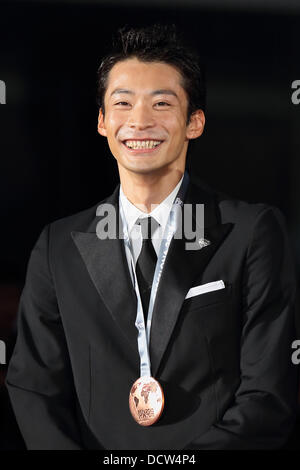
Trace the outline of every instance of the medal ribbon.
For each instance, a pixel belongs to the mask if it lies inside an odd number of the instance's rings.
[[[189,176],[186,170],[176,198],[171,209],[160,246],[151,290],[147,320],[147,329],[145,325],[143,310],[135,269],[132,252],[131,244],[128,232],[126,220],[121,202],[121,198],[119,198],[120,213],[122,222],[125,247],[129,255],[137,300],[137,313],[135,325],[138,330],[138,347],[140,359],[140,376],[151,376],[151,365],[149,352],[150,336],[151,327],[154,304],[160,279],[171,240],[178,226],[178,211],[181,209],[189,181]]]

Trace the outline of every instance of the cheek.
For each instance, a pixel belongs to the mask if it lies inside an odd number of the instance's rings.
[[[123,123],[123,121],[120,116],[119,116],[115,113],[108,113],[106,116],[105,120],[105,124],[107,132],[111,137],[115,136],[118,131],[122,125]]]
[[[159,125],[165,128],[173,139],[180,140],[181,136],[185,135],[186,123],[183,117],[183,116],[176,114],[170,114],[169,116],[165,116],[165,117],[161,119]]]
[[[173,143],[174,145],[178,145],[182,143],[185,139],[186,137],[185,128],[184,124],[177,121],[172,128],[169,128],[169,131],[170,139]]]

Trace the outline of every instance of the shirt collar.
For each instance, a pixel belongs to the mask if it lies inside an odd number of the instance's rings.
[[[128,232],[130,234],[132,229],[136,222],[138,218],[142,218],[150,216],[154,218],[160,225],[163,233],[174,201],[183,179],[183,175],[178,183],[168,196],[157,206],[149,213],[144,212],[142,211],[128,200],[124,193],[121,184],[120,187],[120,198],[124,211]]]

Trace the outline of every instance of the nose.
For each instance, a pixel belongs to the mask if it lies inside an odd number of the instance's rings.
[[[154,119],[151,111],[151,107],[145,103],[141,102],[137,102],[133,107],[128,118],[128,123],[129,127],[139,129],[144,129],[155,126],[154,125]]]

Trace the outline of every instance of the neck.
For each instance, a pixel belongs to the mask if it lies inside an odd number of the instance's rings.
[[[152,205],[158,205],[169,195],[179,182],[183,175],[182,170],[176,169],[162,173],[160,172],[152,172],[148,174],[142,174],[130,172],[124,169],[119,168],[120,179],[123,191],[129,201],[141,210],[149,214],[153,209]]]

